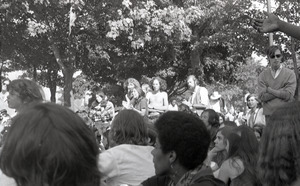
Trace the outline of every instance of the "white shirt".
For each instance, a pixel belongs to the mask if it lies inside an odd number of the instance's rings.
[[[150,177],[154,176],[155,174],[153,159],[151,152],[155,147],[150,146],[146,146],[134,145],[122,144],[124,145],[119,145],[100,153],[98,164],[101,175],[101,185],[112,186],[118,186],[122,184],[135,185],[139,185],[143,181]]]

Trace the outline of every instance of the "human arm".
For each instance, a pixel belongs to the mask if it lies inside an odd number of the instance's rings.
[[[300,40],[300,27],[283,21],[281,20],[275,15],[271,13],[268,13],[264,12],[267,17],[266,19],[255,19],[254,22],[254,28],[256,28],[259,32],[266,33],[280,31],[288,35]]]
[[[294,96],[297,84],[296,76],[294,72],[288,69],[283,69],[281,73],[285,73],[282,75],[286,76],[284,85],[279,89],[275,90],[269,87],[267,88],[267,92],[268,92],[273,95],[277,97],[286,101],[291,100],[293,97]]]
[[[265,79],[266,79],[264,75],[265,73],[265,71],[264,71],[259,75],[258,80],[258,98],[263,102],[267,102],[276,98],[275,96],[267,92],[268,84]]]

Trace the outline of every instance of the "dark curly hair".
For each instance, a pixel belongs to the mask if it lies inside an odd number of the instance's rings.
[[[158,80],[158,81],[160,85],[160,90],[165,91],[167,89],[167,85],[166,81],[161,78],[157,76],[158,77],[153,77],[150,82],[151,88],[153,91],[153,82],[154,80]]]
[[[261,179],[263,184],[267,186],[282,186],[291,185],[296,179],[300,177],[300,150],[299,146],[300,142],[300,102],[295,102],[291,103],[287,103],[279,108],[272,114],[270,118],[270,122],[265,126],[264,133],[260,141],[261,148],[260,148],[258,165],[259,171],[259,176]]]
[[[171,151],[175,151],[179,162],[182,166],[189,170],[193,169],[202,164],[205,159],[207,155],[208,148],[210,143],[210,135],[204,123],[197,117],[191,114],[186,113],[177,111],[169,111],[160,116],[154,125],[157,130],[158,135],[158,139],[161,145],[162,152],[167,153]]]

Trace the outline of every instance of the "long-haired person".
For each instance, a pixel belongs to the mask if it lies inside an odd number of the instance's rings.
[[[222,186],[224,183],[214,177],[211,168],[207,166],[203,163],[206,157],[210,142],[210,135],[204,124],[197,116],[183,112],[173,111],[169,111],[160,116],[155,123],[155,127],[158,135],[156,139],[156,143],[155,148],[152,152],[156,176],[149,178],[142,183],[143,186],[194,186],[198,185],[209,186]]]
[[[123,184],[133,185],[137,185],[147,178],[152,176],[155,174],[154,169],[154,165],[152,161],[152,157],[151,152],[153,150],[153,146],[148,146],[148,129],[143,117],[137,112],[133,110],[121,110],[115,117],[112,122],[111,129],[109,133],[109,141],[111,148],[101,153],[99,157],[99,166],[102,177],[102,185],[117,186]]]
[[[270,117],[270,122],[265,126],[264,133],[260,141],[261,148],[260,149],[258,165],[259,175],[262,182],[264,186],[277,186],[300,185],[300,102],[295,102],[286,104],[277,109]],[[297,184],[295,183],[297,179],[299,180]]]
[[[248,127],[243,125],[235,129],[235,132],[230,134],[227,139],[229,145],[228,152],[228,156],[227,160],[225,160],[221,166],[218,177],[220,179],[226,183],[230,183],[230,186],[252,186],[261,185],[257,177],[256,165],[257,165],[258,146],[258,142],[255,135],[252,130],[252,129]]]
[[[18,79],[11,81],[9,85],[7,87],[8,92],[7,101],[8,107],[15,110],[17,114],[23,110],[26,110],[30,105],[42,102],[43,100],[43,95],[41,87],[35,82],[31,80],[25,79]],[[7,132],[9,131],[11,124],[8,120],[6,125],[2,131],[0,131],[0,147],[1,147],[5,140]]]
[[[213,149],[209,151],[206,164],[211,165],[211,162],[214,162],[215,164],[216,165],[212,166],[212,170],[215,171],[219,170],[219,169],[224,161],[227,159],[228,153],[228,149],[229,145],[228,140],[227,140],[230,134],[234,132],[235,127],[229,126],[224,126],[224,127],[219,129],[217,133],[216,138],[214,141],[215,144]],[[216,172],[216,174],[217,176],[218,172]]]
[[[209,131],[210,132],[211,142],[210,149],[212,149],[214,145],[214,141],[216,137],[217,132],[220,125],[219,122],[219,116],[217,112],[216,112],[212,109],[206,109],[201,113],[201,117],[200,117]]]
[[[0,158],[0,168],[6,175],[14,179],[17,186],[99,186],[100,182],[100,173],[97,164],[99,150],[94,136],[92,132],[80,117],[76,113],[65,107],[50,103],[41,103],[29,107],[16,115],[12,120],[12,124],[7,136]],[[1,173],[0,184],[2,186],[10,185],[5,181],[9,180]]]

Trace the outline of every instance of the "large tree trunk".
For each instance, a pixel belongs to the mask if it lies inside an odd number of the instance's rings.
[[[72,80],[73,74],[74,72],[73,67],[71,64],[67,66],[68,65],[65,65],[58,49],[58,48],[54,42],[52,42],[52,50],[54,53],[56,60],[56,61],[62,70],[64,77],[64,91],[63,95],[64,101],[64,106],[71,107],[71,97],[70,93],[72,89],[72,84],[73,78]],[[75,58],[76,57],[72,55],[74,54],[72,53],[69,54],[68,62],[71,63]]]
[[[64,106],[71,107],[71,93],[70,95],[72,88],[73,77],[73,73],[74,73],[72,68],[67,68],[63,71],[64,77],[64,84],[65,82],[64,91]]]

